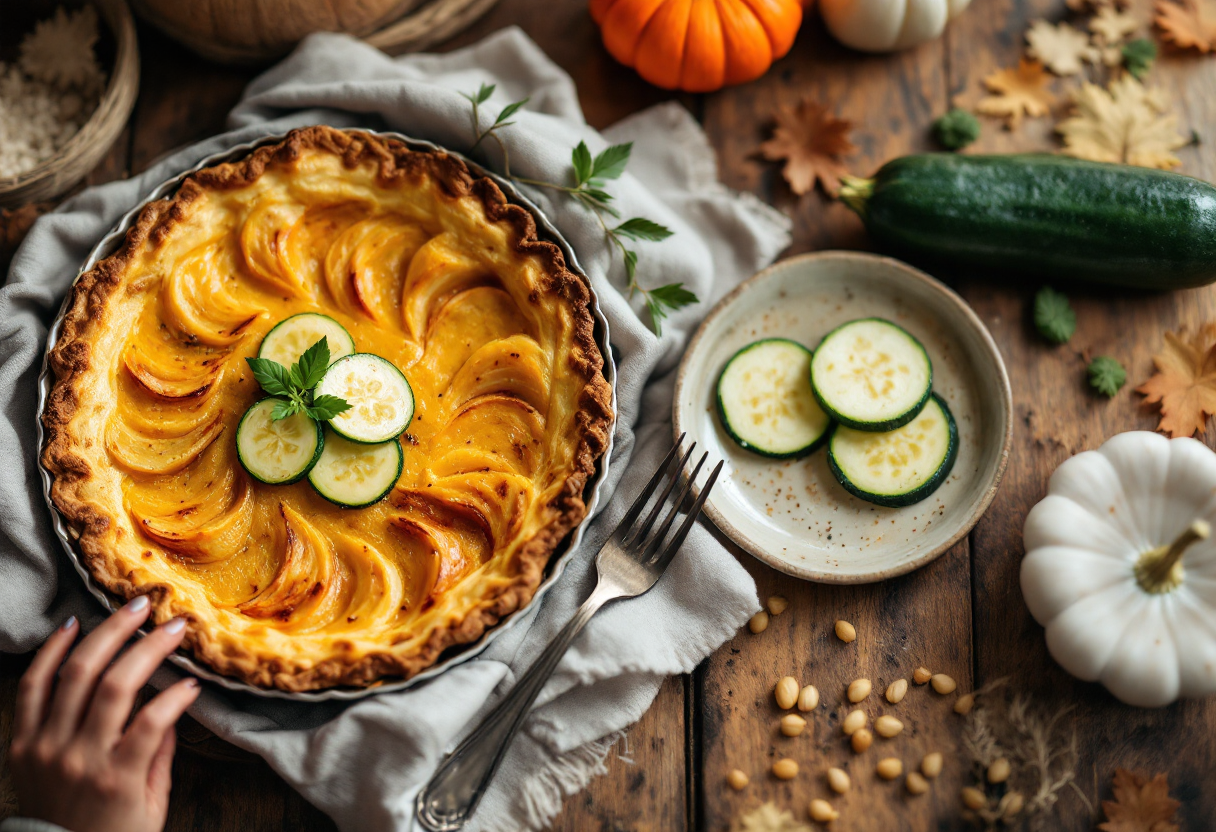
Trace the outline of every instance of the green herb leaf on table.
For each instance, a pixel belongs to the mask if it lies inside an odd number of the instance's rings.
[[[660,224],[641,217],[636,217],[627,220],[617,226],[613,230],[617,235],[635,240],[662,241],[673,235],[673,231]]]
[[[314,398],[313,390],[324,375],[330,363],[330,353],[326,337],[322,337],[302,354],[299,360],[287,368],[273,360],[254,357],[246,358],[254,378],[268,395],[281,398],[270,414],[273,421],[278,421],[303,412],[318,421],[326,421],[351,407],[346,401],[338,397],[327,395]]]
[[[1098,356],[1091,361],[1087,369],[1088,380],[1091,387],[1099,393],[1108,397],[1112,397],[1125,385],[1127,378],[1126,371],[1119,361],[1107,356]]]
[[[647,308],[651,316],[653,328],[657,335],[661,335],[661,321],[668,317],[669,311],[674,311],[698,302],[697,296],[685,288],[682,283],[664,285],[648,291],[646,299]]]
[[[959,108],[955,108],[937,119],[933,124],[933,132],[935,137],[940,144],[950,150],[960,150],[975,142],[980,137],[981,127],[979,120],[971,113]]]
[[[607,179],[611,180],[618,179],[624,172],[632,152],[632,142],[610,146],[596,156],[592,165],[591,179]]]
[[[1142,38],[1128,42],[1122,46],[1121,51],[1125,68],[1138,80],[1143,80],[1150,70],[1158,55],[1157,45],[1151,40]]]
[[[1043,286],[1036,295],[1034,305],[1034,321],[1037,331],[1048,341],[1058,344],[1066,343],[1074,334],[1076,327],[1076,316],[1066,296],[1057,292],[1050,287]]]

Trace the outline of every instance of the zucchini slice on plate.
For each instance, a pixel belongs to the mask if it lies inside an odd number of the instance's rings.
[[[351,408],[330,419],[329,424],[334,431],[350,441],[374,444],[394,439],[407,429],[414,414],[414,394],[406,378],[394,364],[379,356],[367,353],[355,353],[332,363],[315,389],[316,396],[330,395],[345,399]]]
[[[774,338],[758,341],[743,348],[730,359],[722,371],[717,387],[717,407],[722,424],[733,440],[745,449],[770,458],[793,458],[809,454],[826,439],[830,421],[816,400],[810,385],[811,352],[802,345],[788,339]]]
[[[339,322],[328,316],[317,313],[301,313],[285,319],[271,329],[263,339],[258,352],[258,357],[273,360],[287,368],[296,363],[304,352],[323,337],[327,339],[331,364],[338,359],[355,353],[355,344],[351,335]]]
[[[912,421],[928,401],[932,386],[932,365],[927,353],[919,341],[899,326],[884,319],[868,318],[847,322],[829,333],[815,350],[811,365],[811,381],[815,397],[831,418],[843,425],[860,431],[890,431]]]
[[[828,445],[828,460],[831,471],[845,489],[860,499],[885,507],[902,507],[921,501],[933,493],[948,477],[956,459],[959,441],[956,423],[945,402],[934,393],[929,402],[911,422],[891,432],[858,431],[841,425],[834,429]]]
[[[309,482],[320,495],[334,504],[348,508],[359,508],[374,504],[385,497],[398,481],[403,468],[403,452],[399,441],[393,440],[378,444],[371,444],[351,442],[329,430],[326,435],[320,457],[308,474]]]
[[[279,420],[272,420],[273,407],[283,399],[268,397],[257,402],[248,409],[238,424],[236,438],[238,458],[245,470],[258,481],[273,485],[293,483],[305,476],[320,458],[324,439],[321,425],[302,412]]]

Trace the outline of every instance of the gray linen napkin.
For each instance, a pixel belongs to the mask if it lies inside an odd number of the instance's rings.
[[[529,191],[575,248],[607,315],[619,364],[617,443],[604,493],[634,495],[670,445],[674,371],[690,332],[716,299],[776,256],[789,240],[788,220],[752,197],[730,192],[717,182],[713,151],[689,113],[674,103],[653,108],[598,134],[584,124],[573,82],[520,31],[511,27],[459,52],[395,59],[342,35],[315,35],[252,84],[231,116],[230,132],[174,153],[137,178],[88,190],[37,223],[14,261],[0,300],[0,464],[7,473],[0,480],[0,651],[32,650],[71,612],[93,625],[101,616],[53,539],[36,469],[35,382],[49,322],[85,254],[116,220],[161,181],[208,154],[250,139],[310,123],[387,127],[463,151],[471,144],[470,107],[458,93],[496,82],[498,90],[482,112],[495,113],[510,100],[532,99],[503,133],[516,174],[556,182],[568,181],[570,150],[583,139],[595,153],[609,143],[635,141],[628,173],[611,187],[624,216],[645,216],[673,228],[675,236],[661,243],[641,243],[638,279],[647,286],[684,281],[703,301],[672,316],[658,340],[639,316],[639,302],[622,295],[623,271],[593,215],[550,191]],[[355,704],[305,705],[238,695],[208,686],[191,713],[219,736],[265,757],[278,772],[347,831],[413,829],[412,800],[444,754],[469,731],[568,619],[594,583],[593,555],[623,513],[624,498],[609,500],[561,579],[529,620],[505,633],[481,656],[412,691],[369,697]],[[664,676],[690,671],[759,609],[753,582],[734,557],[704,528],[696,527],[665,576],[647,596],[607,607],[568,652],[514,745],[470,829],[542,829],[570,795],[599,773],[612,742],[650,706]],[[167,685],[177,671],[165,667],[153,683]],[[487,141],[490,165],[500,167],[497,148]]]

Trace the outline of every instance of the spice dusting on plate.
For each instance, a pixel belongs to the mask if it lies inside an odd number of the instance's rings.
[[[15,177],[27,172],[53,156],[78,132],[96,109],[107,75],[98,62],[94,49],[98,36],[98,18],[94,7],[86,6],[78,11],[68,12],[60,6],[54,16],[40,22],[21,39],[18,60],[10,65],[0,61],[0,179]]]

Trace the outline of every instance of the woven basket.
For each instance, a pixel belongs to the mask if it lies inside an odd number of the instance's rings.
[[[109,151],[123,129],[131,113],[138,93],[139,79],[139,58],[134,21],[124,0],[91,0],[102,20],[112,33],[116,46],[114,61],[106,88],[97,108],[87,122],[55,155],[34,168],[16,177],[0,179],[0,206],[15,205],[35,201],[53,199],[68,190],[93,169]]]
[[[305,36],[316,31],[337,31],[355,36],[391,54],[419,51],[446,40],[472,24],[496,4],[497,0],[284,0],[130,0],[135,14],[204,58],[226,64],[257,64],[272,61],[288,53]]]

